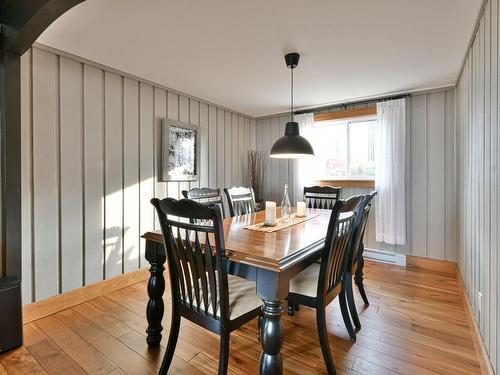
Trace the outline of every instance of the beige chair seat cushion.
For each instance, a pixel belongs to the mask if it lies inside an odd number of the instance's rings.
[[[313,297],[313,298],[317,297],[317,293],[318,283],[320,268],[320,264],[314,263],[294,277],[290,282],[290,292],[307,296]]]
[[[231,275],[228,275],[229,293],[229,306],[230,314],[229,318],[233,320],[258,307],[262,306],[262,301],[256,294],[256,285],[255,283],[239,277]]]
[[[230,313],[228,319],[233,320],[253,310],[258,307],[262,306],[263,302],[256,294],[256,285],[255,283],[233,275],[228,274],[229,309]],[[213,315],[213,310],[211,300],[210,291],[208,297],[209,303],[208,312]],[[221,317],[220,302],[219,300],[217,308],[216,316],[220,318]],[[200,305],[200,310],[204,311],[206,307],[202,299]],[[215,273],[215,277],[218,283],[217,270]],[[196,302],[193,301],[193,307],[196,307]],[[194,288],[193,290],[193,296],[195,296]]]

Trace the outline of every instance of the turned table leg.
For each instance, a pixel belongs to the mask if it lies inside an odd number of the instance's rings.
[[[146,341],[149,346],[159,346],[162,338],[161,333],[163,329],[162,325],[162,321],[164,313],[164,308],[163,295],[165,288],[165,282],[163,274],[164,270],[164,265],[166,258],[163,245],[149,240],[146,240],[146,258],[150,264],[150,276],[147,289],[149,298],[146,314],[148,323],[148,327],[146,331],[147,335]]]
[[[283,373],[283,366],[281,352],[281,348],[283,343],[284,333],[283,323],[281,317],[283,310],[281,302],[277,301],[264,301],[264,306],[262,307],[263,315],[260,328],[260,339],[262,347],[262,351],[260,359],[260,374],[268,375],[281,374]]]
[[[284,338],[284,329],[282,319],[282,315],[283,311],[282,302],[288,294],[289,290],[289,277],[283,273],[260,269],[258,269],[256,274],[257,294],[263,301],[262,311],[263,313],[259,332],[262,349],[259,368],[261,375],[283,375],[283,364],[281,350]]]

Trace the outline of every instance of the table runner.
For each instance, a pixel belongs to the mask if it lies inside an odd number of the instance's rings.
[[[247,229],[270,233],[295,225],[314,218],[320,216],[317,214],[311,215],[307,215],[304,217],[297,217],[296,214],[291,214],[289,220],[285,222],[280,218],[276,219],[276,226],[268,226],[263,222],[250,225],[244,228]]]

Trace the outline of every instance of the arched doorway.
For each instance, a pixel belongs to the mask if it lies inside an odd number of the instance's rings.
[[[2,228],[0,253],[2,269],[0,269],[0,315],[3,319],[0,323],[0,353],[9,350],[22,344],[22,310],[20,294],[21,272],[21,85],[20,57],[26,52],[45,29],[64,13],[85,0],[0,0],[0,90],[1,162],[2,181],[1,198],[1,224]]]

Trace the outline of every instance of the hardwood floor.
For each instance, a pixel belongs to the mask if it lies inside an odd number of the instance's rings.
[[[358,294],[357,301],[362,327],[355,344],[350,341],[342,320],[337,302],[331,303],[329,310],[328,325],[335,364],[339,374],[403,374],[407,375],[456,374],[480,374],[481,370],[463,299],[462,285],[453,274],[410,267],[405,268],[378,263],[366,262],[365,283],[371,305],[365,309]],[[28,323],[24,326],[25,346],[0,357],[0,374],[155,374],[161,361],[168,335],[170,315],[167,290],[162,348],[148,349],[145,340],[146,281],[142,281],[73,307]],[[285,340],[283,351],[285,374],[307,375],[326,373],[317,336],[314,311],[302,306],[293,318],[284,314]],[[184,320],[171,371],[172,374],[216,374],[219,343],[218,337]],[[252,321],[242,329],[232,334],[229,374],[257,374],[260,345],[257,339],[257,321]]]

